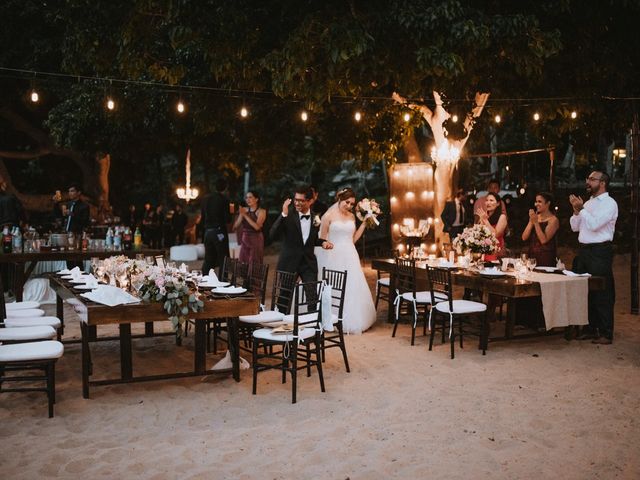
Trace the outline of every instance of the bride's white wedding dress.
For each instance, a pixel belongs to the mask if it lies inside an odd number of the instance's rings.
[[[353,241],[353,236],[356,228],[354,220],[333,220],[329,226],[328,239],[335,246],[330,250],[322,250],[317,252],[319,274],[321,278],[323,266],[329,269],[342,271],[347,270],[347,281],[343,317],[343,328],[346,333],[361,333],[373,325],[376,319],[376,312],[371,293],[360,264],[360,259]]]

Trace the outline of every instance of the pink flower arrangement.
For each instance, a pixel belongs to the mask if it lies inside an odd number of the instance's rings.
[[[480,224],[476,224],[465,229],[461,234],[453,240],[453,247],[459,255],[470,253],[495,254],[499,248],[499,243],[493,231],[487,226]]]

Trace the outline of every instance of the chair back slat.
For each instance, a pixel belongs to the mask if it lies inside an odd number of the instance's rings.
[[[320,331],[321,313],[321,306],[320,297],[322,286],[322,281],[299,283],[295,286],[294,305],[294,318],[293,335],[297,337],[300,327],[313,328]]]
[[[248,288],[255,296],[259,298],[262,305],[266,304],[265,303],[266,291],[269,267],[269,264],[252,263],[249,271]]]
[[[400,294],[411,292],[415,295],[416,289],[416,273],[415,260],[411,259],[396,258],[396,288]]]
[[[0,304],[0,325],[4,327],[4,320],[7,316],[6,311],[5,299],[4,294],[4,287],[1,276],[0,277],[0,297],[1,295]]]
[[[450,269],[446,269],[428,266],[427,267],[427,277],[430,285],[432,305],[436,305],[436,293],[444,295],[447,297],[451,311],[453,311],[452,280],[452,274]]]
[[[228,282],[235,285],[235,280],[237,260],[229,257],[224,257],[222,265],[220,268],[218,277],[220,281]],[[204,275],[208,274],[208,272],[203,272]]]
[[[347,278],[347,271],[341,271],[329,269],[323,266],[322,279],[331,287],[332,309],[340,319],[343,317],[344,304],[346,292]]]
[[[285,314],[289,314],[296,284],[297,273],[287,272],[278,270],[276,272],[272,291],[271,304],[271,309],[275,310],[276,307],[281,312]]]

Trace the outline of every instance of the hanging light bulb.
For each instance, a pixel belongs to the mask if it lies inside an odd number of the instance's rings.
[[[360,111],[356,111],[354,115],[354,118],[356,122],[357,122],[361,121],[362,117],[362,115]]]
[[[248,112],[247,108],[243,106],[240,111],[240,114],[242,118],[246,118],[247,117],[249,112]]]
[[[32,103],[37,103],[39,100],[39,96],[38,92],[34,89],[33,88],[30,94],[30,99]]]
[[[452,122],[457,123],[459,119],[459,118],[455,113],[451,118]]]
[[[108,110],[113,111],[115,108],[115,104],[114,100],[110,97],[107,98],[106,106]]]
[[[177,104],[176,105],[176,109],[178,113],[184,113],[186,108],[185,105],[182,100],[179,100]]]
[[[501,116],[499,115],[495,115],[494,119],[495,123],[499,124],[501,121]]]
[[[572,111],[570,116],[571,116],[572,119],[576,119],[577,117],[577,113],[576,111]]]
[[[411,119],[411,115],[409,113],[405,113],[403,117],[405,122],[409,122]]]
[[[533,117],[534,121],[539,121],[540,119],[540,115],[537,111],[536,113],[534,113]]]
[[[308,113],[304,110],[303,110],[300,115],[301,120],[304,122],[306,122],[308,119]]]

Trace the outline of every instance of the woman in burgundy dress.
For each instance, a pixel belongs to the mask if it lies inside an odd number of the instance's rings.
[[[234,230],[239,229],[238,237],[241,248],[239,258],[242,262],[263,264],[264,240],[262,229],[266,218],[266,210],[260,207],[260,195],[255,191],[248,191],[245,197],[247,208],[241,206],[238,217],[234,225]]]
[[[502,212],[501,203],[501,199],[499,195],[490,191],[486,196],[485,205],[486,210],[481,207],[477,212],[477,223],[483,224],[490,228],[494,233],[498,241],[499,245],[498,250],[495,254],[485,255],[485,261],[492,261],[496,260],[504,255],[504,237],[507,227],[507,216]]]
[[[535,258],[538,266],[556,266],[557,260],[557,247],[555,234],[557,233],[559,226],[559,220],[552,210],[553,196],[547,192],[541,192],[536,195],[535,202],[535,210],[529,209],[529,222],[522,234],[522,241],[530,240],[528,255],[531,258]]]

